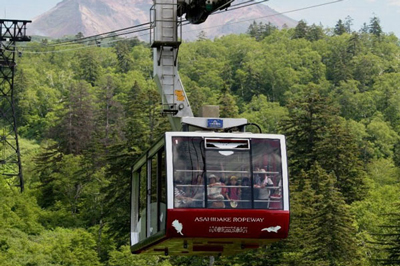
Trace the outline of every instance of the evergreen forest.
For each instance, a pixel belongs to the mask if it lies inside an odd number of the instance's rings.
[[[210,40],[202,32],[196,41],[182,43],[179,52],[179,72],[195,116],[201,105],[219,105],[221,117],[247,118],[249,122],[258,124],[264,133],[286,134],[289,165],[291,219],[289,237],[270,246],[229,257],[216,257],[214,265],[256,266],[281,265],[314,265],[323,266],[356,265],[400,265],[400,40],[394,35],[382,31],[378,18],[374,17],[360,29],[353,28],[351,18],[339,20],[333,29],[300,21],[295,29],[278,29],[271,24],[253,23],[246,34],[225,36]],[[161,115],[161,98],[152,77],[153,61],[150,45],[136,39],[115,39],[100,44],[89,40],[80,44],[64,43],[60,40],[34,38],[31,42],[20,45],[14,82],[15,103],[24,178],[24,192],[20,192],[17,179],[1,176],[0,181],[0,265],[8,266],[87,265],[119,266],[126,265],[209,265],[209,257],[180,257],[131,255],[129,246],[130,218],[130,188],[131,168],[135,160],[155,142],[170,126],[167,118]]]

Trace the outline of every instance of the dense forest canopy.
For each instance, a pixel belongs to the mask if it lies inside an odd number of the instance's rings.
[[[301,21],[295,29],[278,29],[271,24],[253,23],[246,34],[225,36],[209,41],[202,33],[196,42],[182,43],[179,54],[180,74],[195,113],[204,104],[220,105],[221,117],[243,117],[260,126],[266,133],[281,133],[287,136],[289,157],[291,220],[289,238],[271,246],[231,257],[217,257],[214,265],[398,265],[400,261],[399,220],[400,120],[400,47],[397,36],[384,33],[376,16],[359,31],[352,28],[351,18],[339,20],[333,30]],[[0,179],[0,265],[208,265],[208,257],[164,257],[131,255],[129,249],[129,184],[132,164],[162,133],[170,129],[168,120],[160,114],[160,98],[152,78],[152,59],[150,46],[137,40],[116,40],[105,45],[96,43],[55,45],[58,41],[44,40],[34,41],[21,48],[15,80],[15,94],[26,192],[20,194],[10,179]]]

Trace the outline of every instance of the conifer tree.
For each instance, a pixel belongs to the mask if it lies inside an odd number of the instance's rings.
[[[97,54],[96,53],[93,49],[88,49],[90,50],[81,51],[76,54],[76,58],[78,62],[78,69],[76,70],[78,75],[79,79],[85,80],[93,86],[95,85],[95,83],[100,75],[100,61]]]
[[[344,23],[346,31],[346,32],[350,34],[352,31],[351,26],[352,28],[353,23],[353,19],[349,16],[348,15],[345,19]]]
[[[380,19],[378,17],[374,16],[375,17],[371,18],[369,26],[369,33],[373,34],[374,35],[379,38],[383,33],[382,29],[380,25]]]
[[[126,123],[124,131],[125,138],[120,142],[110,147],[108,158],[109,167],[107,173],[109,183],[102,191],[105,195],[106,206],[105,207],[105,219],[108,224],[107,229],[107,233],[115,238],[117,246],[128,244],[129,236],[125,233],[129,231],[130,215],[130,188],[129,184],[131,177],[131,168],[138,157],[158,139],[163,132],[167,131],[168,126],[166,118],[161,116],[161,107],[158,103],[160,97],[155,88],[146,83],[135,81],[128,93],[124,108],[126,119]]]
[[[326,124],[331,123],[333,113],[337,111],[329,103],[329,99],[320,94],[321,88],[314,84],[310,84],[295,96],[294,95],[288,105],[289,114],[287,119],[282,122],[282,130],[286,136],[288,143],[288,156],[291,167],[291,174],[292,180],[296,179],[298,175],[302,170],[307,172],[314,163],[317,158],[315,151],[317,143],[322,141],[326,132]]]
[[[354,32],[348,42],[347,53],[349,58],[349,62],[352,58],[352,57],[357,56],[361,51],[361,41],[360,37],[358,33]]]
[[[105,148],[116,143],[124,138],[122,130],[124,125],[123,120],[123,107],[121,103],[115,98],[117,86],[113,76],[108,75],[100,81],[100,88],[97,92],[97,101],[99,107],[96,114],[96,135],[100,144]]]
[[[257,21],[253,21],[253,22],[249,27],[247,31],[247,35],[248,33],[249,35],[257,40],[260,40],[261,34],[260,25],[255,22]]]
[[[94,105],[93,96],[90,91],[91,87],[89,84],[84,81],[79,81],[71,84],[66,96],[64,106],[59,115],[59,121],[57,125],[50,130],[50,136],[59,141],[61,151],[67,154],[72,154],[77,155],[82,154],[85,149],[88,148],[91,143],[94,132]]]
[[[298,179],[298,175],[302,170],[308,172],[317,161],[321,167],[328,173],[333,173],[337,181],[336,185],[345,196],[348,203],[362,199],[365,193],[364,174],[359,156],[358,148],[355,144],[355,137],[349,135],[343,124],[336,114],[338,111],[329,97],[323,95],[321,90],[318,86],[310,84],[307,88],[296,97],[289,105],[289,118],[283,122],[283,130],[288,141],[288,156],[291,167],[291,180]],[[319,182],[314,182],[314,190]]]
[[[236,103],[236,101],[234,97],[230,94],[230,92],[229,88],[226,88],[226,89],[222,91],[222,94],[219,100],[220,106],[220,115],[221,117],[232,118],[238,117],[239,109]]]
[[[310,41],[317,41],[321,39],[325,36],[322,26],[318,26],[314,24],[309,27],[307,32],[306,39]]]
[[[327,125],[324,139],[317,143],[315,147],[316,159],[323,169],[334,176],[336,180],[336,184],[340,191],[344,196],[347,203],[351,203],[354,201],[363,199],[366,193],[365,176],[358,146],[356,144],[356,140],[355,136],[350,135],[343,122],[340,118],[336,116],[332,118],[332,123]]]
[[[335,36],[336,35],[341,35],[345,33],[346,33],[346,28],[344,24],[340,18],[335,26],[334,31]]]
[[[375,236],[376,240],[375,244],[378,249],[382,249],[387,255],[387,257],[383,259],[376,259],[380,265],[400,265],[400,203],[396,202],[395,207],[396,211],[385,215],[388,219],[386,220],[385,224],[380,227],[385,231]]]
[[[314,229],[314,219],[316,211],[315,205],[318,200],[318,196],[316,195],[314,190],[311,186],[311,181],[309,176],[306,172],[302,171],[301,172],[298,179],[294,181],[290,188],[291,194],[291,221],[288,239],[284,241],[282,249],[284,265],[312,265],[307,258],[307,255],[310,250],[313,237],[312,233]]]
[[[313,220],[314,227],[311,234],[312,236],[310,240],[311,250],[307,252],[307,258],[314,262],[313,265],[364,265],[360,260],[360,255],[357,248],[356,237],[356,231],[354,227],[354,219],[350,211],[350,207],[345,203],[344,198],[337,188],[335,177],[326,173],[317,163],[309,173],[311,179],[319,180],[319,185],[316,193],[320,196],[319,200],[315,206],[315,216]]]
[[[306,38],[308,34],[309,28],[307,24],[304,20],[300,20],[295,29],[293,37],[294,39],[305,38]]]
[[[122,73],[127,73],[133,67],[134,63],[134,61],[132,57],[131,52],[133,45],[133,43],[127,40],[123,40],[125,41],[118,41],[116,45],[115,44],[115,49],[117,56],[118,63],[117,70]]]

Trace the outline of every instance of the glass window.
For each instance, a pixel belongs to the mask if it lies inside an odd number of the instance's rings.
[[[204,168],[204,139],[197,137],[174,137],[172,140],[173,149],[174,189],[174,208],[201,208],[205,206],[205,197],[203,176]]]
[[[140,169],[139,186],[139,220],[138,225],[139,237],[139,241],[146,239],[147,216],[147,179],[146,168],[145,166]]]
[[[151,176],[150,185],[150,216],[149,218],[150,222],[149,235],[152,235],[158,232],[158,202],[157,204],[158,198],[158,154],[156,153],[151,159],[151,173],[150,178]]]
[[[131,206],[131,245],[133,245],[139,242],[139,233],[140,229],[139,216],[139,202],[140,198],[139,189],[139,178],[140,174],[137,171],[133,173],[132,183]]]
[[[240,139],[188,137],[173,137],[172,141],[173,153],[174,187],[174,208],[214,208],[218,209],[229,208],[245,209],[252,208],[275,209],[282,209],[282,169],[280,145],[280,141],[273,139]]]
[[[281,160],[280,141],[272,139],[252,139],[253,176],[254,196],[254,208],[271,209],[282,209],[282,167]]]
[[[167,185],[166,177],[165,156],[165,149],[163,148],[160,152],[159,160],[160,170],[160,178],[159,182],[160,192],[160,211],[159,216],[160,226],[160,230],[162,230],[166,228],[166,213],[167,207],[166,202],[167,204],[167,200],[166,183]]]
[[[227,146],[233,147],[230,149],[222,149],[218,150],[206,149],[207,182],[207,192],[208,208],[247,208],[251,199],[251,195],[250,184],[246,184],[246,180],[250,175],[250,150],[234,150],[236,146],[227,144]],[[245,179],[245,185],[242,189],[242,180]],[[242,192],[244,192],[244,196],[242,199]]]

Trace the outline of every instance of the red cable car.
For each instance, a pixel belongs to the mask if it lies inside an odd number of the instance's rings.
[[[212,255],[221,254],[226,255],[235,254],[247,249],[256,248],[287,237],[289,228],[289,197],[287,164],[285,140],[284,135],[241,133],[186,132],[167,132],[160,141],[135,163],[133,170],[131,202],[131,251],[136,254],[140,253],[160,255]]]

